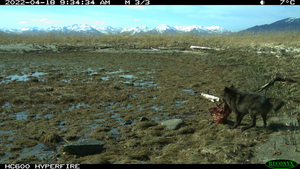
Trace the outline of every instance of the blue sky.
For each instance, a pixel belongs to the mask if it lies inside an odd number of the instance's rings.
[[[249,6],[211,5],[181,5],[150,5],[146,6],[120,5],[103,6],[99,5],[91,6],[62,6],[64,5],[56,6],[27,6],[0,6],[0,27],[12,28],[35,27],[46,28],[52,26],[65,26],[78,23],[82,24],[86,24],[99,27],[102,26],[107,26],[128,28],[136,26],[145,26],[152,28],[162,24],[166,24],[172,26],[176,25],[187,26],[195,25],[208,26],[219,26],[229,30],[240,30],[255,26],[256,25],[269,24],[276,21],[290,17],[300,18],[300,6],[262,5]]]

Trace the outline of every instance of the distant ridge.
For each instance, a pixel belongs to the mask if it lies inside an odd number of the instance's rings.
[[[257,25],[253,27],[241,31],[238,33],[243,33],[248,31],[249,32],[253,32],[255,33],[267,31],[291,31],[300,30],[300,18],[297,18],[292,17],[284,19],[271,23],[272,24]]]

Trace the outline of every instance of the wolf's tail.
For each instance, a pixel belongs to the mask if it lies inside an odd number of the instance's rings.
[[[285,102],[279,99],[272,98],[268,98],[268,103],[269,101],[272,105],[273,103],[273,108],[275,112],[281,108],[284,104]]]

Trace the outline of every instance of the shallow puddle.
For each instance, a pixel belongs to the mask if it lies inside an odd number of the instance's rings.
[[[189,102],[187,101],[189,100],[185,100],[183,101],[176,101],[176,103],[181,104]]]
[[[31,155],[35,155],[37,157],[41,160],[43,160],[47,159],[49,163],[52,160],[48,159],[50,156],[55,154],[57,152],[55,151],[46,151],[48,148],[49,147],[40,142],[37,142],[39,143],[35,146],[31,148],[24,148],[20,154],[19,155],[18,159],[24,157]]]
[[[46,115],[44,115],[43,117],[46,118],[50,119],[51,117],[55,116],[53,114],[46,114]],[[37,115],[38,116],[38,115]],[[38,118],[38,117],[37,118]]]
[[[119,75],[119,77],[126,78],[130,78],[128,79],[134,78],[138,78],[132,75]]]
[[[14,107],[16,106],[12,106],[14,105],[8,102],[4,102],[4,103],[1,107],[5,109],[5,108],[9,108]]]
[[[34,155],[39,159],[42,161],[45,160],[49,163],[53,160],[50,159],[51,156],[56,154],[57,152],[57,150],[55,150],[47,151],[48,148],[49,150],[48,146],[47,146],[40,142],[37,142],[39,143],[35,146],[30,148],[25,148],[20,152],[18,156],[15,160],[17,160],[24,157],[32,155]],[[5,155],[1,157],[0,162],[1,163],[2,163],[8,160],[9,156],[13,155],[15,153],[11,152],[5,152]],[[12,144],[8,144],[5,146],[10,147],[12,146]]]
[[[0,131],[0,135],[6,134],[10,134],[14,133],[10,130],[11,131]]]
[[[195,93],[195,91],[191,89],[182,89],[182,91],[188,92],[192,95],[196,94]]]
[[[0,82],[0,84],[5,83],[3,84],[7,84],[11,82],[12,81],[26,81],[30,80],[30,77],[36,77],[38,78],[40,76],[48,74],[48,73],[39,72],[35,72],[31,74],[15,75],[4,76],[4,78],[5,80]],[[42,81],[43,81],[43,79],[39,79]]]
[[[22,112],[15,113],[16,120],[26,120],[28,115],[26,111],[22,111]]]
[[[117,70],[119,71],[106,72],[104,73],[109,74],[115,74],[125,72],[121,69]]]
[[[58,127],[60,130],[67,130],[67,127],[65,123],[68,121],[66,120],[62,121],[61,121]]]
[[[62,113],[65,113],[71,111],[75,109],[77,109],[81,107],[86,107],[90,108],[91,107],[87,104],[83,103],[78,103],[75,107],[73,103],[72,106],[70,106],[67,110],[63,110]]]

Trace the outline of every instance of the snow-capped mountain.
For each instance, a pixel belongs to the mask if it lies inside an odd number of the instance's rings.
[[[128,28],[124,28],[119,32],[122,33],[127,33],[132,34],[145,33],[149,31],[150,29],[148,27],[144,26],[135,26],[137,27]]]
[[[294,18],[290,17],[292,18],[288,18],[277,21],[270,24],[258,25],[255,26],[242,31],[239,32],[251,31],[257,33],[255,32],[264,31],[276,31],[293,30],[300,30],[300,18]]]
[[[188,32],[194,29],[195,30],[202,30],[203,28],[203,27],[198,25],[186,26],[175,25],[174,28],[180,31],[187,32]]]
[[[281,20],[287,23],[297,23],[297,21],[299,25],[300,21],[300,18],[290,17],[292,18],[288,18]]]
[[[33,27],[29,28],[24,27],[17,30],[21,32],[24,31],[40,31],[41,29],[37,27]]]
[[[96,27],[98,26],[92,26],[85,24],[72,24],[74,25],[62,26],[52,26],[45,29],[34,27],[25,27],[18,29],[0,28],[0,32],[9,33],[16,33],[20,34],[24,33],[41,33],[54,32],[58,32],[62,35],[75,35],[79,34],[86,35],[95,35],[95,36],[99,35],[118,34],[122,34],[137,35],[146,33],[151,34],[176,34],[193,33],[197,35],[221,34],[230,32],[225,29],[218,26],[202,26],[198,25],[188,26],[181,26],[179,25],[171,26],[163,24],[156,27],[152,29],[145,26],[138,26],[130,28],[126,28],[106,26]]]
[[[162,25],[160,25],[154,28],[156,31],[163,33],[165,31],[169,31],[167,30],[171,31],[169,30],[175,30],[175,28],[171,26],[164,24]]]
[[[63,27],[64,30],[68,30],[79,31],[86,31],[95,30],[94,28],[86,24],[75,24],[71,25]]]
[[[103,26],[101,27],[99,27],[98,31],[99,31],[104,34],[110,34],[108,33],[114,34],[118,34],[121,30],[122,32],[123,28],[119,27]]]

